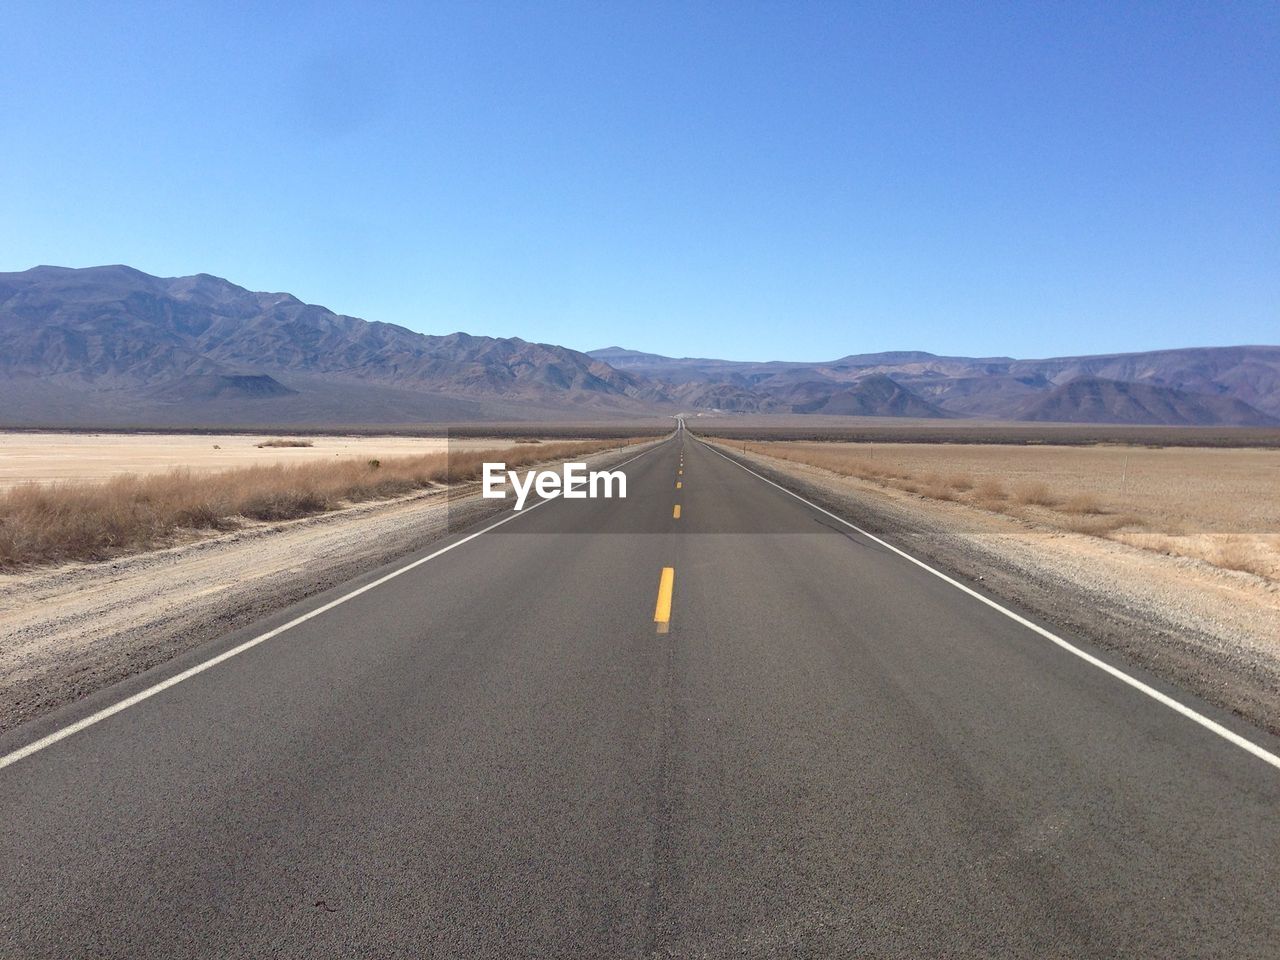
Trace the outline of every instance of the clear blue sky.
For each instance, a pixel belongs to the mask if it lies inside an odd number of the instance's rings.
[[[616,344],[668,354],[814,360],[879,349],[1032,356],[1280,340],[1280,3],[986,4],[731,3],[97,4],[10,1],[0,8],[0,270],[123,262],[162,276],[210,272],[254,289],[287,291],[339,311],[438,334],[460,329],[591,348]]]

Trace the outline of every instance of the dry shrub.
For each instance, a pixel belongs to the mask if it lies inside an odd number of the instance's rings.
[[[100,559],[170,543],[182,530],[230,530],[246,519],[272,522],[298,518],[330,510],[347,503],[396,496],[444,482],[465,482],[479,479],[484,462],[503,461],[509,469],[580,456],[629,444],[611,440],[543,444],[533,447],[428,454],[373,462],[353,458],[293,464],[262,465],[204,474],[181,470],[147,476],[121,475],[103,483],[81,482],[19,485],[0,495],[0,568],[61,561]]]
[[[1008,496],[1006,489],[999,481],[993,478],[984,478],[977,483],[973,491],[974,499],[980,502],[996,502],[1006,500]]]
[[[1269,573],[1267,566],[1255,553],[1250,543],[1238,536],[1226,536],[1219,540],[1208,561],[1219,567],[1265,576]]]
[[[1144,522],[1141,518],[1129,515],[1072,515],[1063,518],[1058,522],[1060,526],[1070,531],[1092,536],[1105,537],[1125,527],[1143,526]]]
[[[851,466],[855,475],[863,479],[881,482],[897,479],[904,479],[907,475],[888,466],[881,466],[871,462],[859,460],[854,462]]]
[[[921,495],[931,499],[950,501],[955,500],[956,496],[952,487],[947,480],[937,475],[929,475],[919,489]]]
[[[277,438],[259,442],[255,446],[259,448],[307,448],[314,446],[313,440],[302,438]]]
[[[1159,552],[1169,556],[1193,558],[1224,569],[1240,571],[1273,580],[1280,579],[1280,535],[1198,534],[1171,536],[1163,533],[1125,532],[1114,535],[1113,539],[1143,549]]]
[[[1102,504],[1096,496],[1086,493],[1072,495],[1063,503],[1059,509],[1067,513],[1081,515],[1098,515],[1106,512]]]
[[[952,474],[946,480],[947,484],[953,489],[961,492],[965,492],[974,489],[975,483],[971,476],[964,474]]]
[[[883,479],[886,475],[885,471],[866,461],[860,460],[851,460],[853,461],[841,462],[833,465],[835,472],[863,479]]]
[[[1047,485],[1042,482],[1036,481],[1021,483],[1015,488],[1013,498],[1017,503],[1028,505],[1050,506],[1057,502]]]

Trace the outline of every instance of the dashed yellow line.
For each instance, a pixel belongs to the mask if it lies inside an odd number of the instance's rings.
[[[654,617],[658,633],[663,634],[668,632],[670,620],[674,579],[674,567],[664,567],[661,572]]]
[[[682,482],[677,480],[676,485],[676,489],[681,489],[682,487]]]
[[[681,516],[681,504],[675,504],[673,510],[673,519],[679,519]]]

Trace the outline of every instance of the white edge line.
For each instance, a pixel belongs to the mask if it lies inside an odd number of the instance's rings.
[[[557,498],[543,499],[520,511],[512,510],[508,516],[451,544],[407,564],[312,610],[111,705],[86,716],[35,741],[0,757],[0,770],[15,763],[218,665],[442,555]],[[668,439],[664,438],[640,453],[609,468],[617,469],[652,451]]]
[[[725,454],[706,441],[695,438],[700,443],[727,461],[862,535],[1031,630],[1088,663],[1100,669],[1276,768],[1280,770],[1280,757],[1118,668],[1103,661],[1053,633],[882,539],[749,468]]]

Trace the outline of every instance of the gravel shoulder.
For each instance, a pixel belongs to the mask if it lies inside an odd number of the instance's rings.
[[[918,556],[1028,610],[1047,623],[1053,623],[1275,734],[1280,730],[1280,584],[1249,573],[1222,569],[1199,560],[1169,556],[1114,541],[1046,528],[1029,521],[894,490],[812,466],[712,444],[728,456]]]
[[[441,488],[390,500],[368,502],[301,520],[252,524],[228,534],[98,563],[79,563],[0,576],[0,732],[4,732],[255,621],[271,613],[422,548],[463,526],[473,525],[508,508],[506,502],[480,499],[478,483],[447,491]],[[581,458],[591,466],[604,467],[634,455],[645,447],[633,446]]]

